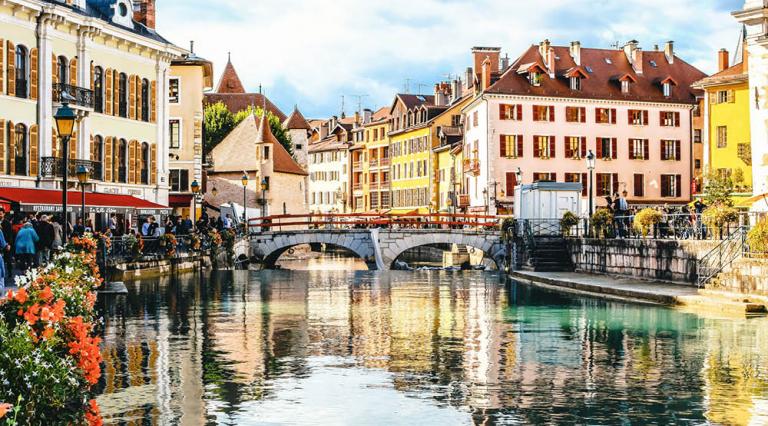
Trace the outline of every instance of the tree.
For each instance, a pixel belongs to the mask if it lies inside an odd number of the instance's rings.
[[[224,139],[235,126],[234,117],[223,102],[218,102],[214,104],[206,104],[204,108],[204,144],[207,152],[209,152]]]
[[[732,179],[725,174],[709,171],[705,177],[705,184],[704,193],[705,203],[710,206],[717,204],[723,204],[730,207],[733,206],[733,201],[731,197],[734,190],[734,183]]]
[[[267,110],[267,120],[269,121],[271,132],[275,137],[291,156],[293,156],[293,144],[287,130],[283,128],[282,123],[279,118],[271,112]],[[235,127],[245,119],[252,113],[254,113],[256,117],[260,118],[263,113],[263,107],[256,107],[250,106],[246,109],[240,111],[234,115],[234,125]]]

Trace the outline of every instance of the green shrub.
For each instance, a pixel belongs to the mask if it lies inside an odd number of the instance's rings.
[[[573,212],[567,211],[563,216],[560,221],[560,225],[561,231],[565,236],[570,236],[571,228],[579,224],[579,219]]]
[[[747,236],[747,242],[752,252],[758,254],[764,254],[768,253],[768,218],[763,218],[750,230]]]
[[[594,231],[596,237],[600,238],[605,235],[610,225],[613,221],[613,215],[608,209],[602,208],[594,212],[591,218],[591,224]]]
[[[514,218],[508,217],[504,218],[500,224],[500,232],[502,241],[508,241],[512,238],[514,230],[515,222]]]
[[[642,234],[643,237],[647,237],[650,233],[651,227],[659,223],[663,217],[663,213],[651,208],[644,208],[634,216],[633,226],[636,231]]]
[[[738,210],[723,203],[717,203],[707,208],[702,214],[702,221],[710,227],[717,229],[721,237],[723,229],[726,225],[737,222],[739,215]]]

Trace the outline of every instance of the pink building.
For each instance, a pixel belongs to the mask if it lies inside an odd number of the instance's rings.
[[[692,177],[692,111],[696,103],[696,93],[689,85],[706,75],[674,55],[672,41],[666,44],[663,51],[642,51],[634,40],[620,50],[581,48],[579,41],[567,46],[553,46],[546,40],[529,48],[510,66],[500,65],[499,48],[473,48],[476,99],[465,108],[465,183],[470,201],[469,211],[510,212],[519,168],[523,183],[538,181],[583,182],[586,198],[588,173],[585,157],[590,150],[597,156],[594,183],[596,206],[605,205],[604,196],[627,190],[630,204],[680,204],[690,201]]]

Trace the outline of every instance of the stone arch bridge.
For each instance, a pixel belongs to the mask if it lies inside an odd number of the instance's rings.
[[[497,230],[445,229],[329,229],[284,231],[274,230],[251,235],[251,253],[253,258],[268,268],[273,267],[281,255],[292,247],[304,244],[324,244],[344,248],[354,253],[367,262],[370,270],[390,270],[398,257],[409,248],[439,244],[458,244],[479,249],[501,269],[506,265],[507,249]]]

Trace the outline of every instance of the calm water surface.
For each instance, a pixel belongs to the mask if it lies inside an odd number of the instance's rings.
[[[354,261],[339,261],[337,271],[241,271],[131,283],[128,298],[110,304],[104,332],[104,367],[99,400],[108,424],[382,424],[422,424],[426,425],[566,423],[595,424],[768,424],[768,323],[763,319],[742,320],[710,318],[668,309],[609,302],[545,292],[504,280],[492,272],[356,272]]]

